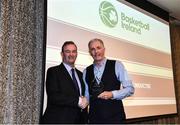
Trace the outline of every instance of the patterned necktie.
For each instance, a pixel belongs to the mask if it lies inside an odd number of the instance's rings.
[[[73,68],[71,69],[73,82],[75,86],[77,91],[78,91],[78,94],[80,94],[78,84],[77,80],[75,76],[75,72]]]

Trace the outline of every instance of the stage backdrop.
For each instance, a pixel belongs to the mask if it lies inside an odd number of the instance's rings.
[[[82,71],[86,67],[91,64],[93,61],[88,52],[88,41],[94,38],[99,38],[103,40],[106,48],[106,57],[110,59],[115,59],[121,61],[125,66],[133,82],[135,89],[135,94],[131,97],[124,99],[123,101],[128,119],[177,113],[174,86],[174,81],[172,67],[170,39],[169,23],[124,1],[120,2],[115,0],[108,1],[98,0],[49,0],[48,5],[47,39],[46,69],[51,66],[58,65],[62,61],[60,55],[61,47],[64,41],[71,40],[77,44],[78,48],[78,57],[75,65]],[[46,106],[46,94],[45,96],[44,109]]]

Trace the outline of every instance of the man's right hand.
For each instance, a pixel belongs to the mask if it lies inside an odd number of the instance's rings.
[[[81,109],[85,109],[88,105],[89,103],[86,97],[82,96],[80,96],[79,99],[78,105]]]

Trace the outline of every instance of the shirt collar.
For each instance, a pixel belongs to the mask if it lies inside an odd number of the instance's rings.
[[[74,68],[76,67],[72,67],[69,65],[63,62],[63,64],[67,70],[69,72],[70,72],[72,68],[73,68],[76,69]]]
[[[107,60],[105,57],[100,63],[99,65],[98,63],[98,65],[94,63],[95,68],[96,67],[100,67],[105,65]]]

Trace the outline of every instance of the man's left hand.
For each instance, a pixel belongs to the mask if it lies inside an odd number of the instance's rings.
[[[106,91],[102,92],[102,93],[98,95],[98,99],[99,98],[107,100],[113,98],[113,95],[111,91]]]

